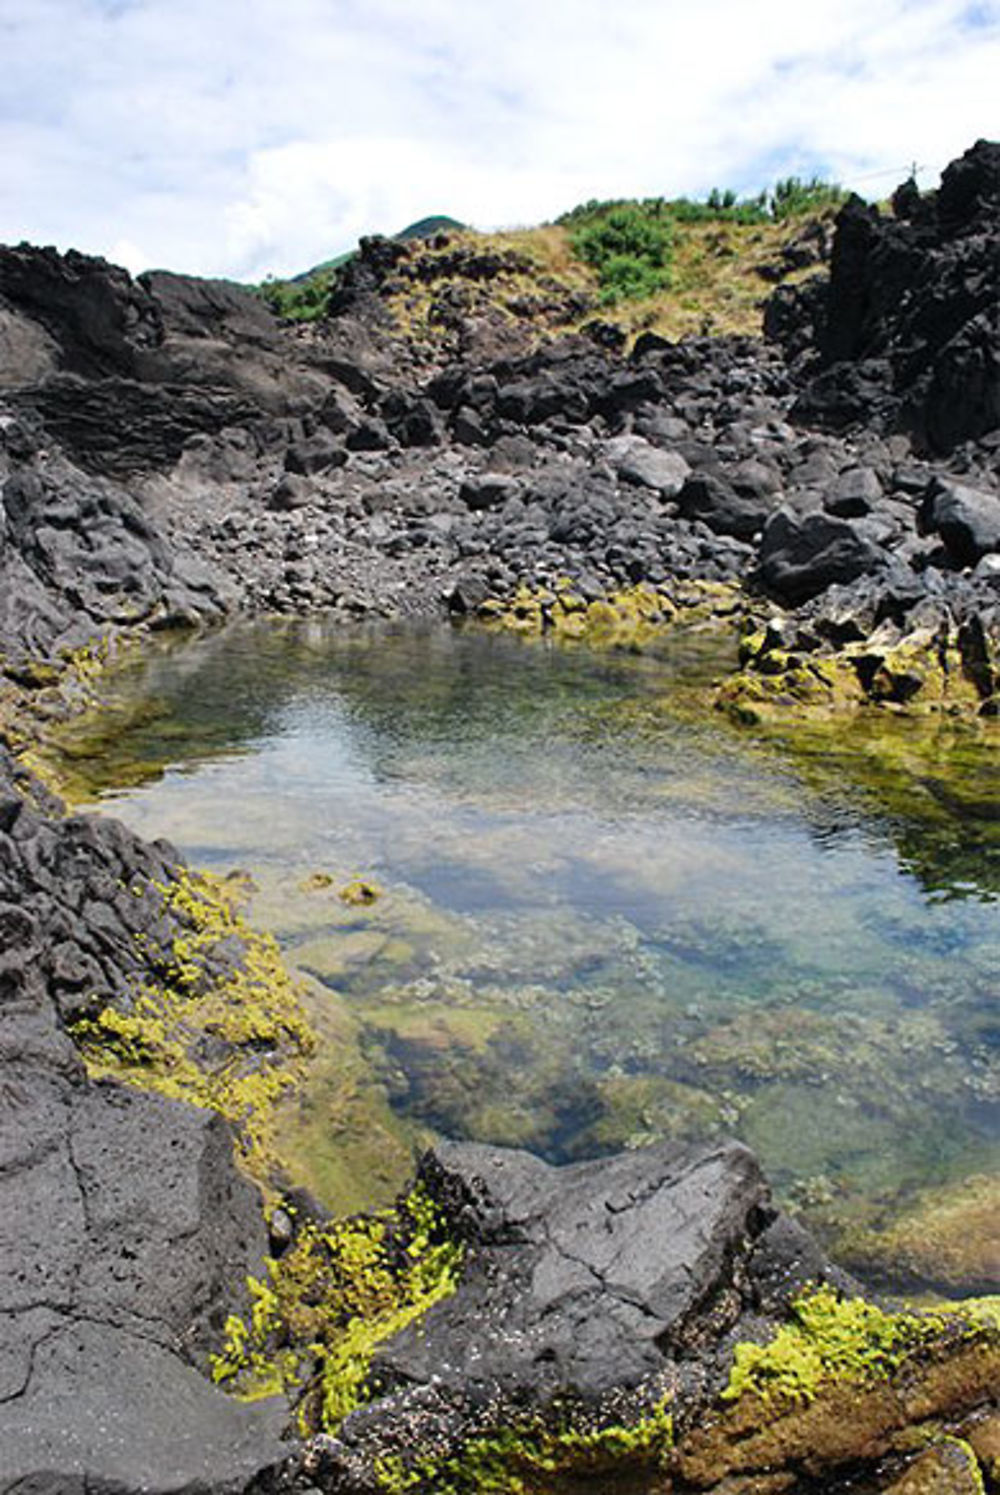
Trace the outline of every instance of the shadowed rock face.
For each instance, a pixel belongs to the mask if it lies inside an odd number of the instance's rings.
[[[807,385],[794,410],[798,417],[836,428],[874,420],[911,431],[926,448],[940,454],[995,429],[1000,419],[1000,145],[982,140],[946,168],[938,192],[924,196],[902,187],[894,198],[895,217],[889,218],[853,197],[839,215],[827,291],[781,292],[770,315],[769,329],[787,345],[803,344],[803,324],[810,323],[824,370]]]
[[[122,892],[134,877],[162,873],[169,848],[149,849],[113,822],[59,818],[53,802],[30,807],[17,790],[28,785],[2,753],[0,760],[0,1396],[0,1490],[71,1492],[236,1492],[282,1457],[283,1406],[247,1409],[218,1393],[198,1370],[219,1342],[225,1311],[263,1256],[266,1241],[257,1190],[234,1168],[230,1131],[217,1116],[158,1096],[89,1081],[58,1016],[84,1000],[101,1004],[128,987],[136,962],[134,934],[143,921],[138,899]]]

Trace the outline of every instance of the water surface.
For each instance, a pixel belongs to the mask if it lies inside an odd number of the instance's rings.
[[[784,1197],[829,1229],[902,1207],[918,1188],[997,1169],[1000,1152],[998,976],[1000,969],[1000,785],[994,753],[974,739],[933,773],[875,772],[863,731],[809,757],[758,740],[704,709],[704,683],[728,663],[727,646],[709,635],[678,636],[654,659],[437,629],[355,631],[315,623],[247,625],[155,652],[116,681],[96,785],[103,804],[145,836],[168,836],[196,865],[250,870],[259,889],[255,910],[340,1014],[349,1013],[367,1065],[397,1116],[434,1131],[531,1147],[558,1161],[655,1139],[737,1133],[757,1150]],[[317,1155],[329,1115],[349,1128],[342,1069],[320,1062],[308,1107]],[[336,891],[358,876],[381,893],[370,906],[346,906]],[[323,1169],[313,1160],[311,1183],[323,1190]]]

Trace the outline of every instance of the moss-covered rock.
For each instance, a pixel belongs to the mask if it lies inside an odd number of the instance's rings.
[[[608,593],[606,597],[586,601],[569,579],[560,580],[551,588],[536,588],[524,583],[508,598],[488,598],[477,611],[481,623],[527,636],[546,634],[560,640],[583,642],[598,649],[622,649],[637,653],[653,648],[673,627],[715,623],[729,628],[745,606],[741,590],[734,585],[704,581],[675,581],[657,586],[644,583]]]
[[[143,977],[136,981],[131,999],[82,1013],[71,1026],[91,1076],[109,1077],[220,1112],[232,1125],[248,1169],[262,1182],[273,1176],[279,1167],[275,1139],[277,1108],[284,1095],[301,1083],[315,1040],[274,938],[253,929],[239,913],[240,882],[176,868],[159,884],[135,883],[128,891],[154,905],[135,935]]]
[[[213,1359],[213,1378],[248,1400],[282,1391],[297,1405],[298,1423],[302,1434],[335,1431],[346,1416],[375,1394],[368,1377],[375,1349],[454,1290],[463,1249],[445,1228],[427,1193],[415,1187],[390,1211],[338,1220],[323,1225],[310,1220],[299,1221],[292,1246],[279,1257],[267,1259],[265,1278],[249,1280],[252,1305],[247,1317],[231,1316],[226,1325],[226,1346]]]
[[[839,716],[869,704],[912,715],[990,716],[995,713],[995,694],[1000,676],[1000,640],[970,623],[913,628],[905,634],[887,622],[861,641],[841,645],[823,644],[803,623],[797,630],[790,619],[779,619],[779,627],[751,617],[745,626],[740,651],[740,669],[721,684],[717,703],[739,721],[786,721],[804,711],[813,716]],[[796,632],[795,647],[788,648],[787,633]]]
[[[867,1464],[871,1467],[891,1452],[911,1450],[915,1436],[961,1414],[963,1407],[989,1403],[1000,1383],[1000,1342],[995,1303],[938,1314],[888,1312],[860,1299],[844,1299],[825,1289],[804,1292],[791,1306],[791,1318],[767,1342],[737,1345],[729,1380],[718,1406],[679,1441],[676,1466],[683,1479],[700,1489],[711,1489],[727,1474],[751,1474],[788,1466],[815,1478]]]

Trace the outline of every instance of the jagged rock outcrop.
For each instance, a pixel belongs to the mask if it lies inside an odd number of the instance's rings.
[[[557,1492],[621,1487],[639,1495],[670,1491],[885,1491],[895,1486],[932,1419],[939,1435],[982,1416],[994,1416],[1000,1333],[995,1327],[891,1317],[859,1299],[857,1285],[831,1265],[808,1234],[774,1209],[753,1155],[736,1143],[689,1149],[672,1143],[556,1169],[527,1154],[472,1144],[442,1144],[424,1158],[419,1176],[451,1232],[465,1242],[466,1262],[457,1291],[377,1351],[371,1370],[377,1399],[347,1418],[336,1437],[319,1436],[306,1451],[307,1476],[331,1495],[514,1488]],[[733,1373],[783,1333],[770,1400],[747,1374],[745,1388]],[[970,1471],[979,1468],[970,1446],[963,1445]],[[830,1339],[824,1346],[820,1322],[826,1314]]]
[[[771,334],[821,367],[809,380],[793,411],[799,419],[837,429],[860,423],[910,431],[925,451],[944,453],[996,430],[1000,415],[1000,144],[981,140],[945,169],[938,192],[921,195],[910,182],[895,193],[892,218],[852,197],[838,218],[828,285],[778,291],[765,323]]]
[[[158,1096],[89,1080],[64,1023],[133,989],[143,967],[141,936],[161,919],[156,903],[136,890],[165,877],[173,855],[167,846],[147,846],[114,822],[62,816],[59,807],[0,750],[0,1308],[0,1490],[119,1495],[123,1491],[234,1495],[285,1458],[283,1404],[246,1408],[221,1395],[204,1375],[209,1350],[218,1348],[227,1305],[238,1307],[247,1271],[257,1270],[267,1244],[257,1190],[234,1166],[231,1132],[216,1114]]]
[[[189,552],[171,543],[128,493],[105,479],[82,472],[50,446],[36,414],[20,418],[0,412],[0,570],[0,654],[15,671],[26,661],[46,661],[63,651],[84,647],[111,626],[163,625],[214,620],[225,616],[235,596],[231,586]]]
[[[489,338],[419,348],[386,314],[388,287],[429,284],[444,265],[453,282],[481,288],[510,270],[503,255],[434,240],[429,256],[397,241],[368,240],[343,272],[327,318],[306,328],[281,325],[263,303],[236,286],[153,272],[136,280],[99,260],[24,247],[0,252],[0,381],[38,452],[7,430],[12,508],[40,510],[42,541],[30,548],[8,527],[3,637],[9,654],[18,630],[35,656],[50,656],[89,628],[217,617],[228,608],[438,614],[569,576],[587,600],[638,581],[730,580],[799,615],[844,585],[876,597],[875,626],[956,628],[970,618],[992,639],[999,555],[991,517],[1000,487],[995,397],[997,277],[997,147],[981,142],[946,172],[938,194],[898,193],[894,219],[852,202],[840,214],[829,280],[822,274],[772,300],[768,323],[791,357],[746,338],[690,338],[679,344],[645,333],[627,355],[607,326],[490,353]],[[74,569],[89,578],[73,626],[63,622]],[[90,534],[94,503],[106,516]]]

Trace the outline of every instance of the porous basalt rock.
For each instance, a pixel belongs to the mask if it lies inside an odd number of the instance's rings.
[[[61,818],[58,805],[0,750],[0,1060],[0,1256],[5,1264],[0,1292],[0,1489],[70,1491],[99,1495],[134,1491],[236,1494],[286,1458],[284,1406],[242,1407],[217,1393],[199,1370],[218,1343],[226,1304],[239,1303],[243,1278],[260,1263],[266,1244],[258,1192],[234,1167],[231,1133],[217,1115],[160,1097],[89,1080],[62,1020],[80,1004],[104,1003],[127,992],[143,960],[135,939],[150,911],[130,890],[135,880],[163,873],[171,850],[146,846],[115,823]]]

